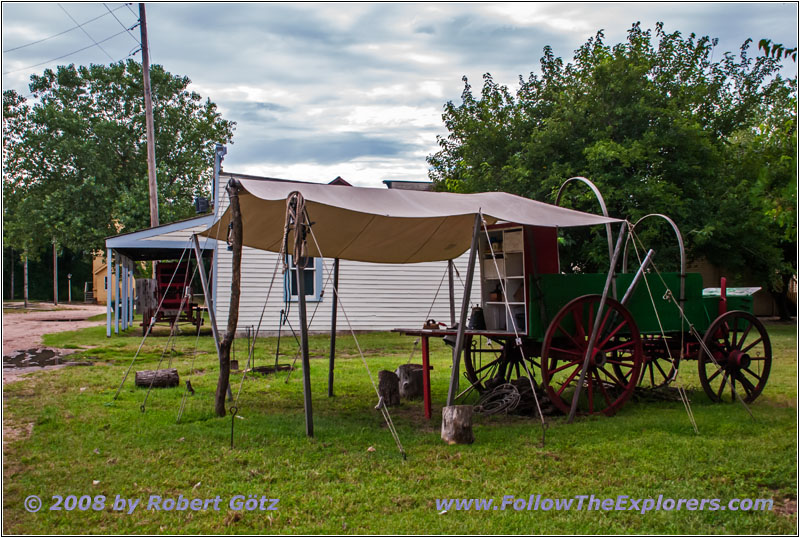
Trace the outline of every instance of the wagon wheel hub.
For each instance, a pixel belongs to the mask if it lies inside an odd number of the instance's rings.
[[[608,353],[600,349],[595,349],[592,354],[590,358],[590,366],[601,367],[605,365],[607,360],[610,358],[611,353]]]
[[[743,352],[739,350],[733,350],[728,357],[728,363],[740,369],[747,368],[751,365],[751,358],[748,354]]]

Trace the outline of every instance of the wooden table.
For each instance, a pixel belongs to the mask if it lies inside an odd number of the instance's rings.
[[[454,328],[449,328],[445,329],[393,329],[393,332],[398,332],[410,336],[415,336],[420,337],[423,367],[423,396],[425,417],[430,420],[432,415],[431,406],[430,376],[429,337],[437,337],[456,336],[458,331]],[[467,329],[464,334],[467,336],[482,336],[492,338],[496,337],[501,338],[513,337],[515,333],[504,331],[476,330]]]

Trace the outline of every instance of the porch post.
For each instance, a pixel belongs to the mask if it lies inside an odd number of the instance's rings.
[[[120,256],[118,251],[115,257],[115,269],[116,279],[114,283],[114,330],[115,334],[119,334],[119,308],[120,304],[119,300],[120,282]]]
[[[570,411],[568,418],[568,422],[572,421],[576,413],[582,387],[597,337],[598,330],[602,320],[602,313],[608,297],[612,282],[615,276],[617,260],[618,260],[627,225],[627,222],[622,222],[616,245],[611,260],[609,270],[591,333],[588,341],[582,369],[573,396]]]
[[[129,298],[129,324],[133,326],[134,318],[134,306],[135,286],[135,282],[134,265],[133,260],[129,260],[129,275],[130,279]]]
[[[334,376],[334,369],[336,337],[338,302],[338,288],[339,266],[339,258],[335,258],[333,268],[333,285],[332,304],[331,323],[330,346],[329,368],[328,381],[328,396],[333,398],[334,394],[333,388]]]
[[[121,328],[123,332],[127,330],[128,326],[127,307],[127,295],[128,291],[127,289],[128,279],[126,258],[123,257],[121,265],[122,276],[121,287],[121,298],[122,302],[121,309]]]
[[[112,251],[109,247],[107,250],[107,270],[105,290],[106,292],[106,305],[107,337],[111,337],[111,321],[112,317],[111,312],[111,292],[112,270]]]
[[[448,392],[447,402],[447,406],[452,406],[458,390],[460,359],[464,341],[464,336],[466,325],[467,312],[469,308],[472,283],[478,247],[478,240],[481,223],[481,213],[477,213],[475,217],[474,227],[466,278],[456,342],[453,351],[453,361],[450,384]]]

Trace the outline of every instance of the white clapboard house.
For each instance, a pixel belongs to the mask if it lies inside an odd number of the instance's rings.
[[[339,308],[337,316],[339,330],[374,331],[420,327],[430,318],[449,324],[451,315],[446,261],[409,264],[378,264],[341,260],[339,268]],[[116,270],[117,279],[107,278],[107,282],[120,282],[119,301],[108,301],[107,334],[132,327],[133,309],[133,261],[167,259],[176,260],[182,255],[188,256],[192,249],[186,250],[192,235],[207,228],[229,206],[225,187],[231,178],[285,182],[290,180],[251,176],[222,171],[220,165],[224,149],[220,149],[215,166],[213,213],[179,222],[112,237],[106,240],[108,265],[109,278]],[[281,311],[288,311],[288,322],[284,321],[283,330],[298,326],[296,303],[296,271],[283,272],[279,254],[243,247],[241,293],[237,333],[261,326],[260,334],[275,334],[281,325]],[[314,264],[304,271],[310,331],[325,332],[330,331],[332,311],[332,260],[315,259]],[[226,238],[207,239],[200,237],[199,242],[204,255],[211,258],[211,286],[218,327],[224,331],[228,318],[232,273],[231,252],[227,249]],[[465,254],[454,260],[455,271],[454,284],[456,311],[460,308],[468,255]],[[385,181],[386,188],[428,189],[428,183],[410,181]],[[337,177],[331,184],[348,185],[343,179]],[[198,281],[194,288],[201,289]]]

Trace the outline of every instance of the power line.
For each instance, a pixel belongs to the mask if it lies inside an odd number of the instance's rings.
[[[140,41],[135,37],[133,35],[127,27],[120,20],[107,5],[104,1],[103,5],[108,11],[117,21],[127,32],[131,37],[137,44],[140,44]],[[135,29],[135,26],[131,27]]]
[[[50,63],[51,62],[62,59],[77,53],[99,45],[124,33],[127,30],[123,30],[106,38],[100,41],[82,48],[63,55],[40,63],[29,66],[23,68],[1,73],[4,75],[6,75],[29,69]],[[131,55],[133,54],[129,54],[126,58]],[[112,63],[114,60],[112,57]]]
[[[72,21],[78,24],[81,29],[93,43],[105,53],[112,62],[114,61],[114,58],[93,38],[83,26],[78,23],[60,3],[58,3],[59,6]]]
[[[4,53],[7,53],[31,46],[60,36],[72,31],[80,27],[82,25],[78,25],[70,28],[61,32],[29,43],[1,51]],[[84,25],[97,20],[108,15],[108,12],[88,20],[81,24]],[[127,6],[127,4],[123,4],[112,11],[116,11],[123,8]]]
[[[128,8],[128,9],[135,17],[139,18],[139,15],[135,13],[131,7],[130,8],[130,3],[125,3],[124,6]]]

